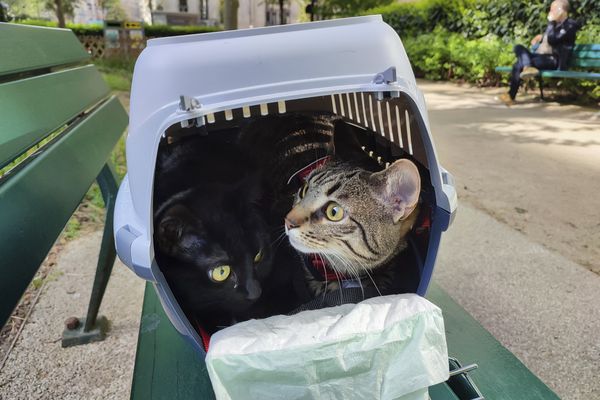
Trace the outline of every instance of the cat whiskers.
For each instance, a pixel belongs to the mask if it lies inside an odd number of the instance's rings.
[[[286,234],[285,229],[284,231],[282,226],[282,231],[276,239],[271,243],[271,247],[276,246],[276,250],[279,247],[286,237]]]
[[[364,263],[359,260],[356,260],[361,267],[362,267],[364,271],[367,275],[373,284],[379,295],[379,296],[383,296],[379,289],[374,280],[369,272],[368,268],[364,265]]]
[[[328,280],[326,272],[324,275],[325,279],[324,288],[323,290],[322,303],[323,304],[325,300],[325,296],[327,292]],[[320,258],[324,265],[326,265],[323,259],[323,258],[322,254],[318,253],[317,254],[319,258]],[[327,259],[326,255],[325,258]]]
[[[361,290],[363,301],[365,298],[364,290],[358,269],[350,262],[340,255],[338,254],[331,254],[332,258],[333,257],[345,267],[344,269],[348,271],[350,275],[354,277],[358,283]],[[331,262],[334,269],[336,268],[335,263]]]

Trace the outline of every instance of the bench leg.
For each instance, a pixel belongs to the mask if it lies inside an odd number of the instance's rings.
[[[113,216],[118,187],[116,175],[111,165],[107,163],[97,177],[97,181],[102,193],[106,210],[106,217],[103,235],[96,272],[86,318],[83,322],[71,317],[67,322],[67,326],[63,332],[62,347],[66,347],[100,341],[105,338],[108,327],[108,320],[103,316],[98,317],[99,309],[112,271],[116,256],[113,235]]]
[[[540,76],[538,76],[539,87],[540,91],[540,97],[541,101],[543,101],[545,100],[543,90],[543,78]]]

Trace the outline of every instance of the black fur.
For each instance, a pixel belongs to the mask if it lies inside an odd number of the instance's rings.
[[[263,186],[250,159],[243,154],[236,145],[213,133],[207,136],[197,136],[182,139],[174,144],[162,143],[156,165],[154,207],[154,232],[156,258],[159,266],[178,301],[190,319],[199,321],[209,331],[213,331],[218,327],[265,314],[266,308],[260,301],[268,291],[264,285],[271,272],[272,256],[270,246],[270,238],[263,211]],[[231,276],[222,283],[213,282],[209,277],[209,270],[220,265],[230,265]],[[262,249],[263,259],[255,265],[254,257]]]

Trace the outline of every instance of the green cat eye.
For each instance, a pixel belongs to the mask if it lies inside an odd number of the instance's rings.
[[[325,212],[327,219],[328,219],[335,222],[340,221],[344,216],[344,210],[339,204],[334,202],[330,202],[327,206]]]
[[[308,183],[305,183],[303,187],[300,190],[299,195],[300,199],[303,199],[305,197],[308,187]]]
[[[254,263],[256,264],[263,260],[263,254],[262,249],[255,255],[254,259]]]
[[[222,282],[226,280],[230,275],[231,271],[231,269],[229,265],[223,265],[217,267],[210,270],[209,271],[209,278],[215,282]]]

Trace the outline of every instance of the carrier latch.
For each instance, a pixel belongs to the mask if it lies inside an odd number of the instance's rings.
[[[180,97],[180,103],[179,107],[180,111],[186,113],[193,112],[201,108],[201,104],[198,99],[190,96],[182,95]],[[186,128],[196,126],[200,127],[204,125],[204,117],[202,116],[196,118],[183,120],[180,124],[182,128]]]
[[[392,83],[397,82],[397,78],[396,67],[392,66],[387,69],[386,70],[375,75],[373,82],[374,84],[383,85],[387,85]],[[389,97],[396,98],[401,94],[397,91],[387,91],[385,92],[375,92],[376,99],[380,101],[384,99]]]
[[[393,66],[380,73],[376,74],[375,79],[374,77],[373,83],[378,84],[387,84],[398,81],[397,80],[396,68],[397,67]]]

